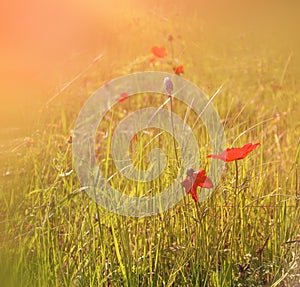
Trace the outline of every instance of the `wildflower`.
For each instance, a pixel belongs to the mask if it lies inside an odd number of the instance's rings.
[[[69,138],[67,139],[67,143],[71,144],[72,142],[72,135],[69,135]]]
[[[132,153],[135,152],[135,149],[138,142],[139,137],[137,133],[136,132],[130,140],[129,150],[131,154]]]
[[[206,177],[206,171],[204,170],[194,171],[191,167],[187,172],[187,176],[183,182],[181,184],[187,193],[190,194],[195,202],[198,202],[197,191],[197,187],[208,188],[212,188],[213,184],[211,180],[207,175]]]
[[[29,137],[25,137],[24,140],[25,143],[27,147],[29,147],[34,144],[34,140],[33,139]]]
[[[172,42],[174,38],[173,37],[170,33],[167,37],[167,40],[170,42]]]
[[[184,73],[184,69],[183,65],[181,65],[179,66],[173,67],[173,70],[175,74],[179,75],[183,73]]]
[[[151,51],[154,55],[155,57],[160,58],[164,58],[167,54],[167,50],[163,47],[161,47],[153,46],[151,49]]]
[[[154,57],[150,58],[149,61],[150,63],[154,63],[156,60],[156,58]]]
[[[240,148],[228,148],[220,154],[216,155],[217,154],[211,154],[206,157],[209,158],[213,158],[222,160],[226,162],[229,162],[237,160],[243,159],[259,145],[261,144],[259,143],[254,143],[256,144],[249,143]]]
[[[128,93],[124,92],[123,91],[120,95],[119,99],[118,97],[118,102],[124,102],[128,97],[129,96]]]
[[[139,134],[135,133],[131,140],[132,141],[134,142],[135,140],[135,142],[138,141],[138,135]]]
[[[283,90],[283,87],[281,85],[277,84],[272,84],[273,91],[274,90]]]

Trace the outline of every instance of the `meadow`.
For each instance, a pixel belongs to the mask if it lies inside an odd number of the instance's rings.
[[[300,286],[300,175],[300,116],[299,112],[300,94],[299,42],[292,9],[287,4],[266,17],[262,11],[255,22],[242,21],[246,15],[256,15],[251,9],[238,17],[215,11],[213,7],[207,7],[204,13],[199,3],[191,1],[198,9],[192,9],[182,3],[175,7],[169,3],[151,9],[147,6],[119,8],[111,21],[111,41],[104,42],[99,50],[96,44],[85,53],[79,55],[57,66],[57,74],[48,86],[47,97],[34,113],[34,122],[29,129],[2,141],[0,187],[1,232],[0,271],[1,286],[264,286]],[[175,73],[198,86],[211,101],[219,115],[226,134],[226,147],[241,147],[245,144],[260,142],[259,146],[236,165],[233,161],[226,163],[222,177],[209,199],[203,202],[195,202],[189,193],[174,207],[160,214],[142,218],[128,217],[110,212],[95,203],[82,188],[75,170],[72,155],[72,135],[77,116],[84,103],[97,89],[116,77],[142,71],[157,71]],[[148,153],[154,148],[163,149],[167,156],[167,165],[162,175],[148,183],[134,182],[123,177],[114,165],[110,146],[112,134],[122,119],[132,112],[150,106],[158,108],[167,100],[161,94],[141,94],[120,101],[107,113],[97,130],[96,158],[110,185],[130,195],[133,190],[139,195],[156,194],[168,187],[177,176],[180,162],[180,151],[175,152],[172,135],[153,128],[140,132],[133,142],[129,152],[136,167],[143,170],[149,167]],[[212,160],[205,157],[210,153],[209,139],[204,125],[200,120],[193,131],[199,146],[201,167],[192,167],[196,170],[207,168]],[[186,122],[192,126],[197,116],[181,102],[174,100],[173,112],[183,119],[188,115]],[[154,58],[153,46],[164,47],[166,55]],[[69,64],[76,73],[64,72],[64,66]],[[205,190],[197,188],[198,197]],[[173,70],[182,65],[183,71]]]

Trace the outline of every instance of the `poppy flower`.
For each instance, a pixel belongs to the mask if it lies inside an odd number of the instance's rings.
[[[213,184],[211,180],[207,175],[206,177],[206,171],[204,170],[195,171],[191,168],[190,168],[187,173],[187,177],[185,179],[181,184],[187,193],[190,194],[195,202],[198,202],[197,191],[197,187],[208,188],[212,188]]]
[[[154,55],[155,56],[158,58],[163,58],[167,55],[167,51],[164,47],[160,47],[154,46],[151,48],[151,51]]]
[[[150,58],[149,61],[150,63],[154,63],[156,60],[156,58],[154,57]]]
[[[272,88],[275,90],[281,90],[284,88],[280,85],[276,84],[272,84]]]
[[[136,132],[131,139],[130,141],[130,145],[129,149],[131,153],[134,152],[134,148],[135,146],[138,142],[138,135]]]
[[[71,144],[72,142],[72,136],[71,134],[67,140],[67,143]]]
[[[167,37],[167,40],[170,42],[172,42],[174,38],[173,37],[170,33]]]
[[[254,143],[256,144],[249,143],[240,148],[228,148],[220,154],[219,155],[213,154],[208,155],[207,158],[214,158],[222,160],[226,162],[229,162],[237,160],[243,159],[259,145],[261,144],[259,143]]]
[[[131,140],[132,141],[138,141],[138,135],[139,134],[135,133]]]
[[[123,91],[120,95],[119,99],[118,97],[118,102],[124,102],[128,97],[129,96],[128,93],[124,92]]]
[[[182,73],[184,73],[184,69],[183,65],[179,65],[181,66],[173,67],[173,70],[175,74],[180,75]]]

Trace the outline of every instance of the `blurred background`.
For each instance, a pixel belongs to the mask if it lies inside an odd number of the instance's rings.
[[[2,141],[10,137],[27,134],[40,115],[46,113],[45,104],[79,74],[84,75],[94,69],[106,71],[106,81],[114,75],[108,72],[124,67],[141,55],[149,55],[151,45],[165,45],[167,34],[174,34],[186,46],[179,52],[187,54],[196,62],[209,53],[233,60],[240,54],[247,53],[253,57],[262,52],[266,53],[266,49],[276,50],[278,57],[289,59],[289,68],[297,70],[300,32],[298,22],[299,1],[210,1],[206,0],[166,1],[137,1],[133,0],[117,1],[90,0],[86,1],[39,1],[35,0],[21,1],[14,0],[1,2],[0,33],[0,89],[1,95],[0,118],[0,137]],[[247,43],[239,46],[242,41]]]

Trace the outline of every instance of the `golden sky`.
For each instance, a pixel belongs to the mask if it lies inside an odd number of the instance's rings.
[[[75,58],[86,53],[97,55],[102,50],[106,50],[118,44],[120,50],[134,51],[140,45],[139,41],[147,41],[147,37],[153,40],[153,44],[157,44],[155,40],[155,34],[165,30],[170,23],[181,26],[185,31],[197,30],[195,18],[201,19],[211,33],[211,38],[217,41],[220,34],[227,27],[243,30],[248,29],[262,34],[262,38],[269,38],[271,42],[274,35],[279,35],[276,46],[285,45],[289,38],[293,42],[300,33],[297,27],[298,11],[295,7],[299,1],[220,1],[197,0],[173,1],[137,1],[133,0],[119,1],[90,0],[86,1],[72,0],[51,1],[47,0],[13,0],[0,3],[0,64],[0,88],[1,93],[0,126],[8,126],[15,121],[18,122],[17,116],[23,108],[23,104],[30,108],[30,102],[34,106],[35,100],[45,97],[44,88],[49,88],[49,82],[54,90],[72,75],[78,73],[79,66],[69,64],[69,59]],[[122,47],[122,38],[131,37],[129,26],[138,25],[139,21],[144,21],[147,15],[151,15],[158,20],[149,21],[149,28],[154,34],[145,35],[140,31],[140,39],[132,38],[130,47]],[[58,74],[61,78],[61,82],[57,81]]]

